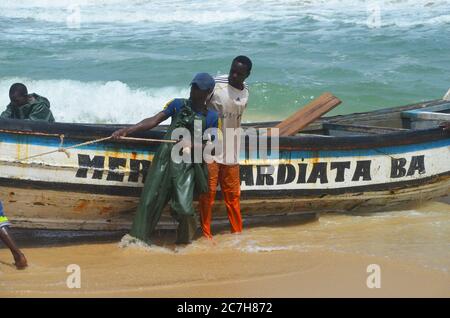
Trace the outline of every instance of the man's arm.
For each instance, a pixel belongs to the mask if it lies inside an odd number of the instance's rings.
[[[33,108],[30,114],[29,115],[29,120],[37,121],[54,122],[54,119],[52,114],[48,106],[44,103],[40,103],[35,106],[33,106]]]
[[[155,127],[165,120],[169,117],[167,114],[162,111],[153,116],[149,118],[147,118],[136,124],[132,126],[123,128],[116,131],[111,135],[114,139],[118,139],[125,136],[138,132],[149,130]]]
[[[1,113],[0,118],[4,118],[8,119],[12,118],[12,106],[10,105],[8,105],[6,109],[6,110]]]

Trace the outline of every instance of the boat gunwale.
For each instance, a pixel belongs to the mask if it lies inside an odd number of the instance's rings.
[[[432,128],[389,132],[377,135],[324,136],[303,134],[295,136],[279,137],[279,149],[287,151],[308,150],[316,151],[327,150],[348,150],[365,149],[416,144],[448,139],[450,134],[438,127]],[[26,120],[0,119],[0,129],[11,133],[41,136],[47,134],[54,138],[62,133],[66,138],[83,141],[106,137],[117,129],[129,125],[109,124],[60,123],[50,123]],[[373,111],[320,118],[317,123],[338,123],[362,117],[367,120],[367,116],[377,116],[400,112],[406,110],[417,109],[449,102],[441,99],[402,106],[382,109]],[[162,139],[165,132],[164,126],[146,132],[132,135],[138,137],[145,138]],[[148,146],[149,142],[135,141],[118,141],[110,140],[106,143],[119,144],[131,144]],[[249,128],[251,124],[256,127],[273,125],[278,122],[257,123],[247,124],[242,125]]]

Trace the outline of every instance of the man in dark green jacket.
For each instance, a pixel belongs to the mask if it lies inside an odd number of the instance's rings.
[[[50,103],[47,98],[38,95],[34,93],[28,95],[28,91],[25,85],[21,83],[16,83],[11,86],[9,93],[10,102],[5,111],[0,116],[0,118],[15,119],[24,119],[38,121],[55,122],[54,118],[50,109]]]

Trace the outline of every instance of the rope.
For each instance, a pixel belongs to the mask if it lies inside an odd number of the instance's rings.
[[[78,144],[68,147],[62,147],[62,146],[64,139],[64,135],[59,135],[61,141],[59,146],[58,149],[51,151],[38,154],[24,158],[21,160],[25,160],[54,153],[59,152],[63,152],[67,155],[68,159],[70,156],[70,152],[69,154],[68,149],[76,148],[79,147],[99,142],[112,138],[111,136],[98,139]]]
[[[372,148],[373,150],[384,155],[389,157],[394,160],[398,160],[398,159],[392,156],[391,155],[380,150],[375,148]]]
[[[58,151],[64,152],[69,159],[70,157],[70,152],[64,148],[61,146],[63,146],[64,138],[64,134],[62,134],[58,137],[60,137],[60,144],[58,148]]]
[[[177,140],[173,140],[157,139],[140,138],[130,137],[121,137],[119,138],[123,140],[138,141],[156,142],[167,143],[175,143],[179,142]]]
[[[111,136],[110,136],[102,138],[81,143],[67,147],[63,147],[64,137],[63,133],[62,135],[58,135],[60,138],[60,144],[58,148],[59,149],[38,154],[21,159],[22,160],[26,160],[58,152],[64,152],[69,159],[70,157],[70,152],[67,150],[96,143],[111,139],[113,137]],[[120,137],[119,140],[124,140],[154,142],[171,143],[175,143],[178,141],[174,140],[152,139],[139,138],[129,137]]]
[[[61,135],[59,134],[51,134],[39,132],[25,131],[18,130],[14,130],[0,129],[0,133],[6,133],[19,134],[30,135],[47,136],[58,137]]]

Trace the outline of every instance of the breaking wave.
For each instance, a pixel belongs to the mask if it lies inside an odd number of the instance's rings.
[[[203,25],[208,24],[214,25],[248,20],[259,21],[266,21],[277,20],[282,22],[290,19],[309,18],[314,21],[338,23],[366,24],[370,15],[380,15],[380,26],[391,26],[408,27],[429,24],[436,25],[450,23],[450,18],[448,14],[450,7],[450,1],[414,0],[311,0],[257,1],[253,0],[243,1],[224,1],[214,0],[200,3],[195,1],[151,1],[135,0],[124,2],[120,0],[62,0],[58,1],[46,0],[25,0],[21,1],[3,0],[0,4],[0,17],[61,23],[65,23],[72,18],[79,18],[81,23],[106,23],[111,24],[120,23],[155,23],[159,24],[176,23],[186,23]]]
[[[51,109],[57,122],[96,123],[114,123],[126,124],[136,123],[143,119],[151,116],[162,110],[164,105],[170,100],[176,97],[187,97],[189,93],[188,87],[139,88],[135,89],[120,81],[98,82],[83,82],[71,80],[35,80],[24,78],[2,78],[0,82],[0,104],[2,108],[9,103],[8,94],[10,85],[16,82],[24,82],[30,93],[34,92],[48,98],[51,104]]]

